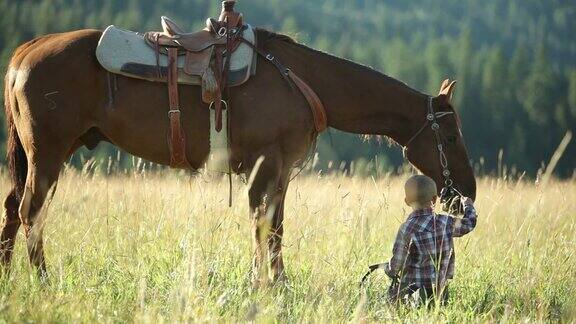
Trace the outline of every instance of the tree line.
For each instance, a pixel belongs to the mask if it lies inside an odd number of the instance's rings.
[[[576,3],[559,0],[417,0],[413,1],[343,0],[240,0],[238,6],[249,23],[288,34],[305,44],[370,66],[427,93],[437,93],[441,81],[447,77],[458,79],[458,86],[455,100],[462,122],[464,135],[473,162],[485,172],[492,172],[504,164],[533,175],[547,163],[566,132],[576,130],[576,39],[572,36],[576,26]],[[219,1],[197,0],[27,0],[11,1],[0,1],[0,66],[3,72],[14,49],[23,42],[44,34],[84,28],[103,28],[111,24],[134,30],[158,30],[160,15],[169,15],[191,30],[202,27],[205,18],[219,14]],[[394,170],[404,163],[399,150],[381,143],[364,142],[361,138],[332,130],[320,138],[318,145],[317,167],[342,166],[347,169],[354,160],[357,166],[369,164],[381,171]],[[555,171],[559,176],[572,176],[575,170],[576,144],[572,141]],[[113,147],[103,146],[93,152],[82,152],[86,157],[115,155]],[[3,156],[6,135],[2,114],[0,118],[0,152]]]

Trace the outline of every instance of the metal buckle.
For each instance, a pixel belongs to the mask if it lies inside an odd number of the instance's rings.
[[[438,131],[440,127],[438,123],[433,123],[431,126],[431,127],[434,131]]]
[[[268,59],[270,61],[274,60],[276,58],[271,54],[270,53],[266,55],[266,59]]]
[[[434,119],[434,115],[432,114],[427,114],[427,117],[426,117],[428,121],[433,121]]]
[[[228,105],[226,101],[222,99],[221,98],[221,103],[225,104],[224,105],[224,106],[223,110],[227,110],[228,109]],[[209,106],[209,109],[213,109],[214,101],[212,101]]]
[[[224,27],[220,27],[220,28],[217,33],[220,37],[222,37],[226,36],[227,32],[227,29]]]
[[[177,109],[173,109],[168,111],[169,114],[179,113],[181,112],[178,107]]]

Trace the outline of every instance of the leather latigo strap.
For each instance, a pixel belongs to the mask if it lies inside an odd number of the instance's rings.
[[[220,132],[224,126],[222,121],[224,108],[222,104],[227,102],[223,99],[223,92],[228,89],[228,78],[230,70],[231,60],[231,56],[234,51],[240,44],[240,38],[244,28],[243,28],[232,34],[229,32],[225,35],[227,40],[225,46],[219,45],[215,46],[215,72],[218,85],[218,89],[213,105],[213,109],[215,109],[215,123],[214,127],[217,132]],[[228,21],[223,22],[225,28],[230,31]]]
[[[176,168],[191,168],[191,167],[186,157],[185,148],[185,136],[181,126],[181,113],[179,105],[178,84],[178,68],[177,64],[178,48],[172,47],[168,49],[168,76],[169,110],[168,114],[170,122],[170,130],[168,136],[168,144],[170,152],[170,166]]]
[[[222,101],[223,79],[225,73],[222,68],[222,51],[225,50],[221,48],[217,48],[215,58],[216,72],[216,76],[218,85],[218,89],[216,93],[216,97],[214,102],[215,116],[215,124],[214,126],[216,131],[219,132],[222,130]]]

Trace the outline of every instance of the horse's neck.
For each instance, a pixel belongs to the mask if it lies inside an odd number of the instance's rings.
[[[291,57],[298,57],[292,62],[296,65],[295,70],[310,84],[320,97],[326,109],[329,126],[351,133],[385,135],[401,143],[406,140],[425,116],[427,101],[427,96],[409,87],[403,83],[367,67],[321,52],[310,49],[300,45],[291,44],[289,52]]]

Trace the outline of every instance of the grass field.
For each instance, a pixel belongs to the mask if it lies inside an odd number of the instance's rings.
[[[373,276],[365,294],[358,289],[358,281],[368,265],[389,259],[395,232],[408,211],[402,203],[402,177],[376,180],[335,176],[301,177],[292,182],[287,198],[284,248],[289,284],[251,292],[248,276],[251,259],[250,223],[245,186],[235,180],[234,207],[227,208],[227,183],[218,179],[174,173],[138,173],[109,177],[67,170],[61,179],[54,199],[48,210],[45,234],[50,280],[48,285],[39,284],[29,267],[22,234],[19,235],[11,274],[0,281],[0,322],[163,322],[183,321],[332,322],[401,320],[426,322],[431,321],[576,321],[576,246],[576,181],[552,181],[546,185],[490,178],[480,179],[477,202],[479,222],[475,231],[456,242],[456,277],[451,284],[450,305],[444,308],[428,310],[390,307],[384,301],[386,280],[380,273]],[[4,172],[0,177],[0,194],[4,197],[10,185]]]

